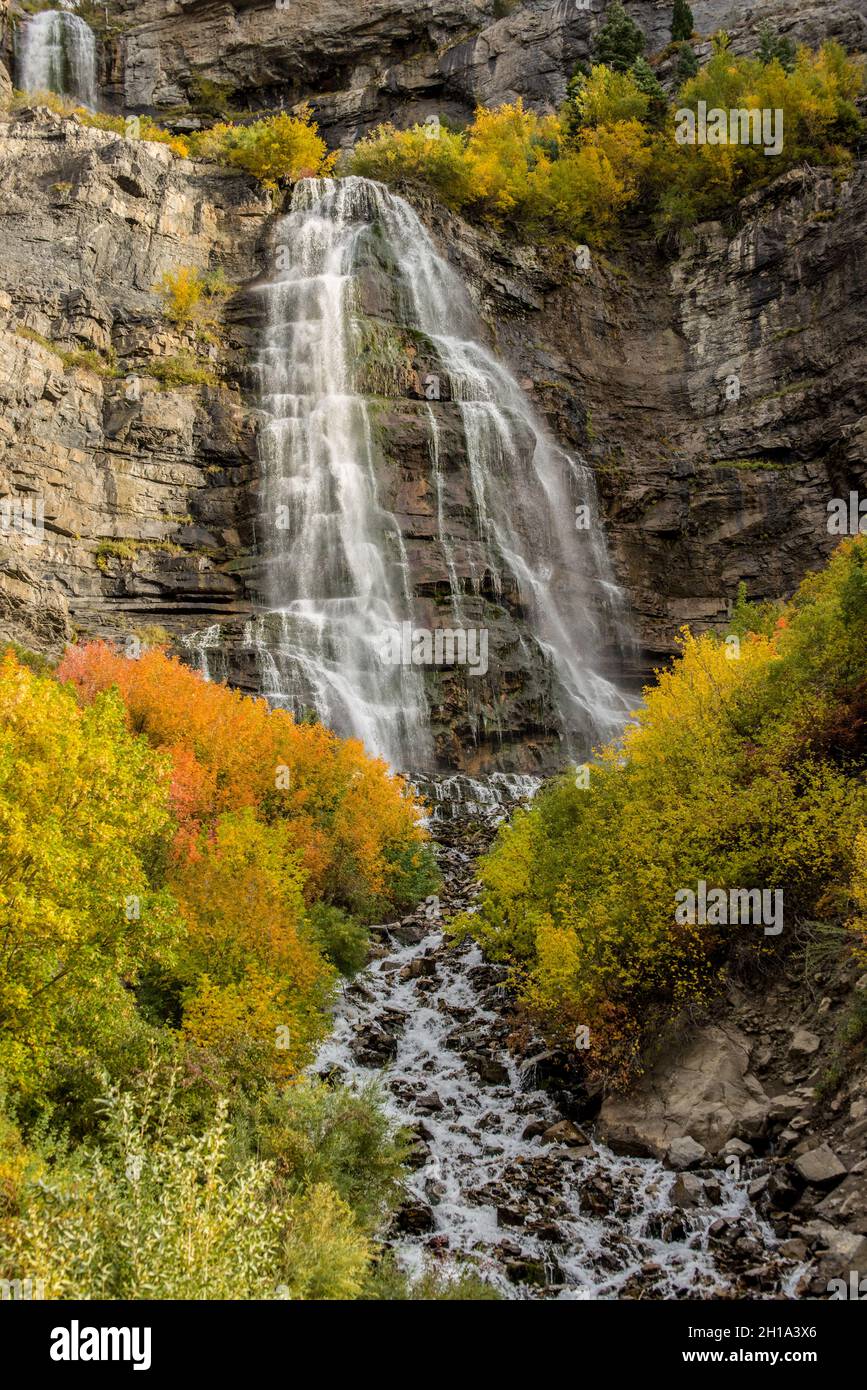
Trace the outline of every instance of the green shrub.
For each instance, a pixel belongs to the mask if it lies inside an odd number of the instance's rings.
[[[80,1151],[49,1169],[36,1155],[17,1161],[12,1201],[0,1219],[0,1277],[43,1280],[47,1298],[108,1299],[189,1299],[346,1298],[360,1293],[371,1257],[370,1249],[347,1204],[325,1183],[315,1184],[281,1208],[270,1197],[274,1165],[256,1158],[230,1164],[227,1157],[229,1130],[224,1099],[218,1102],[214,1119],[201,1135],[176,1138],[166,1128],[174,1102],[173,1088],[160,1092],[150,1077],[138,1095],[113,1089],[105,1101],[101,1149]],[[0,1164],[9,1163],[9,1133]]]
[[[867,712],[867,538],[843,543],[822,575],[809,577],[784,611],[754,610],[760,631],[743,637],[737,657],[713,635],[683,637],[680,660],[659,678],[619,746],[605,749],[591,769],[588,790],[570,776],[561,777],[505,829],[481,866],[481,911],[458,920],[457,930],[475,935],[493,958],[510,963],[521,1000],[551,1035],[567,1042],[578,1026],[590,1027],[589,1065],[615,1084],[625,1082],[639,1069],[648,1043],[685,1008],[702,1007],[715,995],[721,969],[732,959],[749,962],[790,943],[798,918],[834,919],[839,899],[863,891],[847,886],[866,882],[867,837],[861,828],[867,814],[866,749],[860,734]],[[784,932],[778,944],[755,926],[687,923],[677,918],[675,893],[701,881],[723,889],[760,886],[784,892]],[[741,592],[732,620],[743,632],[752,614]]]
[[[344,977],[351,978],[365,965],[369,946],[369,934],[366,928],[338,907],[329,904],[319,903],[312,906],[308,914],[308,923],[323,956],[337,968]]]
[[[373,1232],[400,1198],[407,1144],[384,1113],[375,1085],[358,1092],[307,1080],[260,1098],[238,1121],[237,1150],[239,1154],[253,1153],[271,1163],[273,1190],[280,1201],[296,1195],[319,1183],[333,1189],[352,1211],[360,1227]]]

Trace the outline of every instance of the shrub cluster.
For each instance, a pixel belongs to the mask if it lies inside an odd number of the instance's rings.
[[[651,216],[659,233],[729,209],[746,192],[804,160],[845,167],[864,128],[854,101],[864,83],[863,65],[847,58],[839,44],[827,42],[815,53],[803,46],[787,65],[771,45],[765,59],[734,56],[724,34],[719,34],[710,61],[692,76],[689,63],[683,69],[686,79],[671,103],[635,44],[627,45],[616,61],[601,62],[571,79],[567,101],[558,116],[540,116],[523,108],[521,101],[493,110],[479,108],[471,125],[462,132],[420,125],[404,131],[385,124],[357,144],[346,162],[347,171],[388,182],[428,188],[449,207],[484,217],[537,239],[580,238],[603,245],[630,212]],[[697,110],[700,101],[709,108],[783,110],[784,143],[780,156],[768,157],[756,145],[684,144],[676,142],[676,110]]]
[[[328,1028],[337,972],[357,970],[367,954],[366,921],[412,904],[438,883],[415,803],[405,784],[353,742],[200,677],[156,648],[129,660],[102,643],[70,648],[56,673],[9,648],[0,666],[0,1278],[42,1280],[48,1298],[348,1298],[367,1290],[376,1253],[375,1235],[399,1197],[404,1149],[375,1094],[326,1087],[301,1076]]]
[[[503,831],[481,868],[481,910],[458,921],[458,930],[473,933],[496,960],[510,962],[522,1002],[551,1035],[572,1042],[579,1024],[590,1028],[589,1065],[615,1084],[633,1077],[651,1040],[685,1010],[706,1004],[718,987],[721,970],[737,958],[743,968],[767,951],[785,949],[802,922],[844,922],[852,915],[853,943],[863,939],[867,796],[867,537],[844,542],[823,574],[809,578],[781,611],[738,604],[732,626],[744,633],[739,649],[712,634],[682,637],[681,656],[650,691],[620,744],[606,748],[589,770],[589,788],[575,773],[561,777]],[[714,887],[783,890],[784,930],[777,940],[754,925],[685,924],[678,920],[676,893],[702,881]]]

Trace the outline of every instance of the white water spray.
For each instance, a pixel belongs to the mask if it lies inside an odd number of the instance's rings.
[[[436,251],[424,226],[408,204],[375,181],[304,179],[294,189],[291,211],[277,228],[279,272],[264,286],[266,330],[256,368],[265,420],[261,431],[263,608],[250,627],[263,692],[274,703],[314,710],[318,718],[402,770],[431,766],[432,742],[423,676],[417,666],[389,665],[380,658],[383,632],[415,617],[412,578],[399,522],[380,500],[377,478],[386,476],[377,434],[376,405],[357,385],[357,343],[366,321],[360,309],[362,275],[373,276],[383,287],[388,319],[417,337],[441,373],[463,432],[475,533],[469,540],[455,540],[447,508],[436,410],[421,402],[418,416],[427,432],[439,551],[449,585],[452,622],[465,623],[467,602],[485,591],[520,609],[525,665],[549,670],[563,735],[586,744],[616,735],[627,716],[626,697],[601,673],[605,655],[627,632],[621,594],[612,577],[590,469],[555,445],[512,374],[481,344],[482,329],[459,278]],[[579,505],[592,517],[588,528],[577,532],[574,518]]]
[[[27,93],[52,92],[63,97],[76,100],[90,109],[95,109],[97,102],[96,47],[94,34],[84,20],[74,13],[63,9],[43,11],[28,19],[22,28],[17,57],[18,86]]]

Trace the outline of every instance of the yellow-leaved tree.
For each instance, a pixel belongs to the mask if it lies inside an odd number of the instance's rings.
[[[29,1090],[59,1056],[67,1063],[123,1029],[136,1012],[128,986],[136,981],[142,967],[165,955],[179,931],[172,901],[165,888],[165,851],[171,839],[170,761],[129,730],[120,700],[112,692],[99,696],[87,709],[51,678],[34,674],[8,653],[0,663],[0,1061],[9,1084]]]

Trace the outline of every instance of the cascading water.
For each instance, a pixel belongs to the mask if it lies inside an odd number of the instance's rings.
[[[427,401],[419,406],[428,432],[438,543],[451,594],[451,622],[465,627],[464,600],[488,585],[499,599],[506,588],[516,596],[531,637],[521,636],[528,662],[552,670],[562,730],[588,741],[616,734],[626,715],[625,697],[600,672],[604,642],[625,630],[619,590],[611,577],[590,471],[552,442],[515,379],[480,342],[481,330],[461,281],[436,251],[423,225],[407,203],[372,181],[302,179],[278,231],[280,273],[261,288],[266,300],[266,336],[256,367],[265,419],[261,434],[264,609],[250,627],[264,693],[275,703],[313,708],[320,719],[401,769],[429,767],[432,749],[424,682],[418,666],[382,660],[383,635],[414,619],[414,598],[407,554],[397,519],[381,503],[377,481],[380,454],[370,401],[356,388],[360,274],[371,269],[387,281],[395,319],[420,338],[438,364],[463,430],[477,536],[458,555],[445,510],[436,413]],[[576,531],[576,507],[584,508],[591,524]]]
[[[93,110],[97,103],[96,48],[94,33],[82,18],[64,9],[43,11],[28,19],[22,28],[17,54],[18,86],[27,93],[51,92],[77,101]]]
[[[304,180],[296,187],[292,211],[278,230],[291,262],[280,278],[266,285],[267,323],[264,346],[257,365],[262,403],[268,415],[259,437],[264,476],[263,512],[266,613],[254,622],[253,639],[259,652],[263,691],[274,703],[313,707],[321,719],[339,732],[361,738],[370,752],[384,755],[396,766],[406,766],[411,758],[426,760],[429,741],[423,683],[419,669],[381,662],[378,651],[382,632],[411,619],[412,601],[406,556],[399,524],[379,503],[374,433],[367,401],[353,390],[351,358],[352,271],[365,225],[352,215],[345,185]]]
[[[655,1160],[617,1156],[595,1138],[592,1125],[566,1125],[545,1082],[546,1049],[518,1063],[507,1045],[513,1027],[503,986],[507,968],[486,962],[476,944],[447,944],[440,917],[473,908],[476,890],[465,825],[435,817],[439,824],[443,893],[410,918],[375,928],[376,942],[368,969],[346,988],[336,1010],[334,1034],[321,1047],[314,1069],[328,1079],[358,1087],[376,1079],[393,1120],[413,1136],[406,1200],[387,1236],[399,1264],[415,1276],[431,1265],[450,1276],[469,1261],[507,1297],[576,1299],[634,1297],[671,1298],[794,1296],[803,1267],[780,1251],[775,1234],[750,1201],[748,1184],[719,1159],[690,1179],[692,1191],[679,1191],[678,1176]],[[472,808],[470,784],[461,804],[478,825],[495,807]],[[529,790],[514,779],[499,791],[511,799]]]

